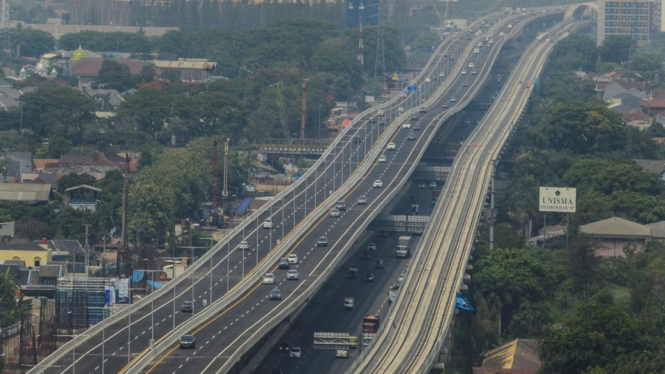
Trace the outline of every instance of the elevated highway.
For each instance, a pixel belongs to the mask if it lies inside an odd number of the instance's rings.
[[[299,281],[288,281],[284,270],[279,270],[273,261],[264,270],[273,272],[277,279],[276,285],[263,285],[258,278],[233,304],[221,310],[200,326],[177,330],[182,333],[193,332],[199,345],[195,351],[178,349],[175,338],[158,347],[165,352],[153,358],[146,355],[142,363],[130,368],[130,372],[165,373],[180,373],[193,371],[199,373],[217,373],[233,371],[245,354],[276,326],[297,312],[316,292],[341,262],[351,246],[364,232],[370,221],[391,201],[414,170],[428,145],[445,119],[462,109],[481,87],[483,81],[488,78],[491,67],[506,39],[518,34],[529,19],[548,16],[525,14],[502,21],[491,27],[485,28],[484,32],[494,34],[495,44],[473,54],[473,49],[483,36],[469,36],[468,32],[463,38],[471,41],[448,77],[450,84],[441,88],[423,104],[424,110],[417,107],[407,111],[388,127],[374,147],[368,147],[368,153],[362,152],[360,157],[353,153],[349,158],[349,163],[360,162],[360,166],[345,185],[311,214],[312,222],[287,253],[298,255],[299,263],[292,266],[300,272]],[[344,200],[347,206],[338,219],[329,217],[328,212],[338,200]],[[372,140],[360,131],[353,136],[362,139],[355,145],[362,147]],[[269,300],[268,294],[274,286],[280,290],[282,300]],[[363,126],[370,126],[381,121],[380,115],[366,118]],[[327,237],[328,247],[316,246],[319,237]],[[367,196],[367,205],[356,204],[360,196]],[[388,142],[395,144],[394,150],[384,148]],[[386,162],[377,162],[380,156],[386,156]],[[377,188],[376,181],[381,181],[381,186]],[[433,66],[429,76],[436,71]],[[405,128],[403,123],[408,123],[410,128]]]
[[[437,360],[454,313],[456,292],[461,288],[465,268],[476,236],[477,227],[492,175],[494,162],[500,157],[503,148],[528,101],[533,82],[541,72],[554,43],[567,35],[567,31],[580,25],[567,20],[537,38],[523,55],[495,103],[461,149],[458,154],[425,233],[419,245],[399,297],[370,348],[363,353],[347,373],[426,373]]]
[[[441,44],[421,74],[411,83],[420,89],[397,98],[362,114],[338,136],[313,167],[299,180],[252,215],[183,274],[153,294],[124,311],[115,315],[79,334],[53,354],[30,370],[31,373],[59,373],[134,372],[151,362],[175,342],[183,332],[193,331],[205,321],[231,317],[230,306],[238,312],[238,300],[247,300],[262,274],[273,267],[277,260],[288,252],[296,251],[308,268],[314,269],[317,262],[324,261],[315,271],[303,270],[297,293],[305,292],[311,283],[318,282],[325,263],[322,250],[308,259],[303,235],[314,232],[312,228],[336,201],[349,193],[363,177],[367,179],[366,171],[373,165],[378,154],[390,139],[404,142],[405,135],[396,131],[399,106],[406,109],[408,117],[416,112],[420,104],[439,91],[448,90],[460,71],[462,64],[456,64],[460,56],[471,54],[471,43],[478,41],[462,33],[448,39]],[[406,166],[391,162],[386,164],[392,170],[376,169],[374,176],[391,173]],[[193,301],[193,313],[182,313],[180,309],[184,301]],[[331,245],[325,253],[339,251],[344,242],[331,241]],[[351,208],[341,222],[349,220],[361,209]],[[367,209],[377,209],[379,205],[372,195]],[[249,250],[238,250],[241,241],[247,241]],[[272,228],[264,228],[263,223],[268,218],[272,218]],[[499,16],[491,15],[481,21],[495,22]],[[408,152],[400,147],[395,153],[401,156]],[[385,116],[376,117],[376,110],[384,110]],[[241,353],[241,349],[234,352],[234,361]],[[480,28],[481,19],[471,26]],[[247,323],[234,323],[236,328]],[[420,134],[432,133],[425,129]],[[203,299],[209,306],[204,307]]]
[[[364,113],[338,137],[317,162],[295,185],[283,192],[239,227],[175,281],[131,308],[86,331],[31,371],[55,373],[136,372],[229,372],[252,346],[281,321],[297,311],[318,289],[371,220],[389,201],[415,167],[440,124],[466,104],[479,88],[505,38],[495,36],[496,44],[475,55],[471,52],[481,37],[465,33],[443,42],[427,66],[413,84],[420,87],[419,91],[396,99],[378,108],[386,113],[382,118],[373,111]],[[289,253],[298,254],[300,281],[286,282],[283,273],[274,269],[278,259]],[[517,35],[524,21],[537,16],[521,14],[513,16],[493,26],[489,33],[505,32],[507,38]],[[260,276],[269,269],[276,273],[282,301],[270,302],[266,296],[271,287],[261,285]],[[176,342],[183,333],[195,333],[198,348],[191,351],[177,350]],[[421,126],[415,141],[407,139],[409,131],[401,131],[401,125],[413,116],[421,118],[412,122]],[[340,199],[346,200],[349,208],[337,219],[328,218],[328,210]],[[448,101],[447,111],[430,111],[420,114],[418,108],[422,105],[431,108],[442,104],[440,100]],[[180,313],[180,306],[184,300],[194,300],[194,314]],[[478,74],[460,74],[469,62],[475,62]],[[329,247],[316,247],[316,239],[327,235]],[[368,196],[368,204],[360,206],[354,203],[360,195]],[[272,218],[272,228],[262,228],[265,218]],[[242,240],[248,241],[249,250],[237,249]],[[384,151],[388,142],[395,143],[395,151]],[[374,180],[382,180],[383,188],[373,188]],[[380,163],[375,160],[384,153],[388,162]],[[499,21],[495,16],[485,18],[488,24]],[[405,108],[406,112],[399,118],[397,107]],[[481,28],[480,21],[471,28]],[[203,298],[210,306],[203,308]]]

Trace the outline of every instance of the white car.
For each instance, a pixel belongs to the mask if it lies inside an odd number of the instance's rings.
[[[465,69],[464,68],[461,72],[462,75],[466,75],[467,74],[467,70]]]
[[[267,284],[270,285],[275,284],[275,278],[273,273],[265,273],[263,277],[263,284]]]
[[[403,122],[402,128],[405,129],[410,129],[411,127],[410,123],[409,122],[405,122],[404,124]]]
[[[298,280],[299,278],[299,274],[297,270],[293,269],[287,271],[287,280]]]
[[[387,159],[385,155],[381,155],[380,157],[379,155],[378,161],[379,163],[383,163],[387,162]]]
[[[395,150],[396,148],[396,147],[395,143],[391,142],[387,144],[387,149],[390,150]]]
[[[301,348],[299,347],[292,347],[289,353],[289,357],[292,358],[296,358],[300,359],[301,357]]]
[[[375,180],[373,184],[373,187],[376,188],[382,188],[383,185],[381,180]]]
[[[245,240],[243,240],[239,245],[238,249],[239,248],[241,250],[245,250],[249,249],[249,245],[247,241]]]
[[[470,68],[474,68],[474,66],[475,66],[473,62],[469,62],[468,67]]]
[[[298,256],[295,254],[289,254],[287,257],[289,264],[297,264],[298,262]]]
[[[271,218],[267,218],[264,222],[263,224],[263,228],[266,229],[272,229],[273,225]]]
[[[333,208],[330,213],[330,217],[335,218],[341,217],[340,216],[340,212],[337,208]]]
[[[426,78],[425,83],[427,83],[431,82],[431,80],[428,76],[428,78]]]
[[[440,74],[439,72],[439,77],[441,78],[445,77],[445,73],[441,72]]]

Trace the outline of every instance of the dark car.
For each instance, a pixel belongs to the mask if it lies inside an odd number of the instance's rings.
[[[281,293],[279,289],[276,288],[271,291],[270,292],[269,296],[270,300],[281,300]]]
[[[183,301],[183,303],[181,307],[181,312],[186,313],[192,313],[193,311],[193,306],[192,301]]]
[[[370,283],[374,281],[374,277],[375,278],[373,273],[367,273],[365,277],[365,281]]]
[[[290,345],[286,342],[283,342],[279,345],[278,350],[279,352],[288,353],[290,349]]]
[[[384,261],[381,259],[377,259],[375,263],[375,268],[378,269],[384,269]]]
[[[367,250],[365,250],[362,254],[362,258],[365,259],[367,259],[371,257],[371,252]]]
[[[279,261],[279,268],[282,269],[288,269],[290,268],[290,264],[289,263],[288,258],[281,258]]]
[[[421,128],[420,128],[419,124],[415,124],[413,127],[413,131],[420,131]]]
[[[180,339],[180,349],[186,349],[188,348],[195,349],[195,340],[193,336],[191,335],[183,335]]]
[[[412,116],[411,119],[411,121],[419,121],[419,118],[416,116]]]

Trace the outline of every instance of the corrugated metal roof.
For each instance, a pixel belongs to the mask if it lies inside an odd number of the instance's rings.
[[[628,237],[639,238],[651,238],[652,236],[651,227],[646,226],[617,217],[614,217],[580,226],[579,231],[581,233],[602,237],[619,237],[624,238]]]
[[[48,201],[51,190],[51,184],[26,184],[2,183],[0,186],[0,200],[25,202]]]
[[[158,61],[153,61],[155,67],[163,69],[189,69],[208,70],[212,70],[217,64],[213,62],[201,61],[160,61],[156,60]]]

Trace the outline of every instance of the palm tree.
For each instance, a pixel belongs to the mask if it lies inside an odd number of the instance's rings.
[[[20,321],[22,315],[29,314],[30,312],[30,305],[23,300],[23,296],[21,296],[17,299],[15,295],[17,290],[20,290],[19,280],[11,270],[7,269],[5,273],[0,273],[0,327],[4,328],[12,325]]]

